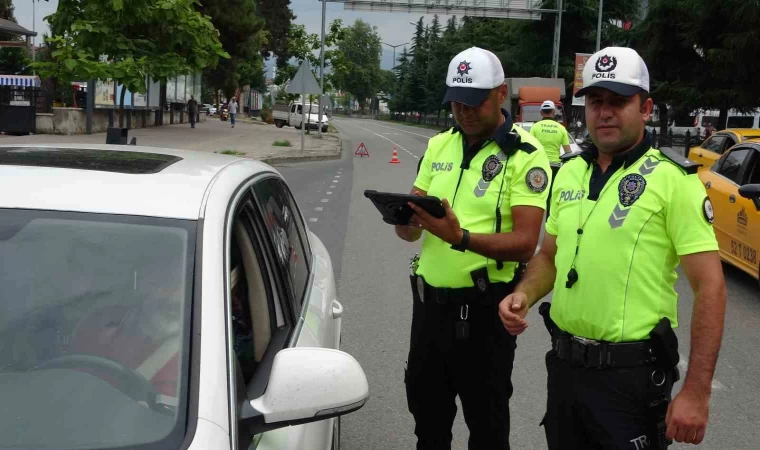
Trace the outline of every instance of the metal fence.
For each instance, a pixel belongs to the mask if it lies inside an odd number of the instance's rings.
[[[697,133],[693,135],[688,131],[684,134],[673,134],[671,130],[666,134],[658,133],[657,130],[652,130],[653,144],[655,148],[670,148],[678,152],[687,158],[691,147],[700,145],[700,144],[707,136],[701,136]]]

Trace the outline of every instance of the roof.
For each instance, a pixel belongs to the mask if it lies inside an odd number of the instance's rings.
[[[760,129],[748,128],[734,128],[732,129],[727,129],[722,131],[728,131],[733,132],[738,135],[744,138],[756,137],[760,137]]]
[[[0,19],[0,32],[4,32],[14,34],[26,36],[37,36],[37,33],[29,30],[21,26],[16,23],[6,19]]]
[[[197,220],[205,194],[212,181],[226,167],[237,162],[250,161],[256,171],[272,170],[260,162],[237,157],[210,153],[136,146],[67,144],[52,145],[0,146],[0,208],[21,208],[147,216]]]

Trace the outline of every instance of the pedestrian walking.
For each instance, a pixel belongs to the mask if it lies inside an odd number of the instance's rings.
[[[459,395],[470,434],[468,448],[472,450],[509,450],[510,417],[509,402],[513,389],[511,379],[516,339],[503,328],[498,315],[498,302],[511,292],[519,275],[519,263],[528,260],[534,253],[539,235],[550,181],[549,162],[538,141],[520,127],[513,124],[512,116],[500,107],[508,97],[502,64],[491,51],[473,47],[455,56],[448,66],[444,103],[450,102],[457,125],[431,138],[412,189],[413,194],[441,197],[446,216],[438,219],[410,203],[414,213],[410,226],[396,226],[396,235],[409,242],[417,241],[425,231],[420,257],[415,262],[411,282],[414,301],[410,348],[405,373],[408,407],[414,418],[418,450],[451,449],[452,426],[457,410],[455,399]]]
[[[191,128],[195,128],[196,121],[198,116],[198,104],[193,95],[191,97],[187,104],[188,113],[189,117],[189,121],[191,125]]]
[[[671,441],[699,444],[704,438],[708,416],[711,385],[723,333],[726,289],[713,226],[713,207],[696,173],[698,166],[675,152],[653,148],[651,135],[644,129],[653,109],[646,64],[633,49],[610,46],[591,56],[583,72],[583,87],[575,96],[585,96],[585,115],[593,146],[577,155],[567,156],[555,180],[551,212],[541,249],[530,261],[523,281],[500,303],[500,317],[512,335],[521,334],[528,325],[525,318],[529,307],[553,290],[552,302],[538,308],[551,335],[552,349],[545,357],[548,376],[547,410],[543,422],[549,449],[665,449]],[[694,292],[690,361],[682,388],[671,402],[672,384],[680,378],[678,343],[673,329],[678,326],[678,296],[674,290],[679,262]]]
[[[561,164],[560,156],[571,152],[569,136],[565,127],[560,123],[555,120],[556,106],[554,102],[550,100],[545,100],[540,107],[541,120],[532,125],[530,132],[542,145],[550,162],[552,174],[552,181],[554,181]],[[550,185],[546,211],[547,221],[550,214],[551,194],[551,187]]]
[[[231,129],[235,127],[237,111],[238,111],[238,105],[237,101],[235,97],[233,97],[229,102],[228,109],[229,107],[229,113],[231,125]]]

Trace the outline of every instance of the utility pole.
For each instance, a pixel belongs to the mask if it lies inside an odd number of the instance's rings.
[[[393,48],[393,63],[392,70],[395,70],[396,64],[395,52],[397,47],[403,46],[409,44],[409,42],[403,44],[393,45],[382,42],[382,44],[386,45]]]
[[[603,4],[603,0],[599,0],[598,23],[597,29],[596,44],[596,51],[597,53],[600,49],[601,42],[602,20]]]
[[[560,50],[561,24],[562,22],[563,0],[557,0],[558,14],[555,20],[554,40],[553,57],[553,79],[558,77],[559,56]]]
[[[321,42],[320,57],[321,61],[320,68],[320,86],[321,92],[319,100],[318,123],[318,136],[322,138],[322,128],[323,120],[322,122],[323,110],[323,99],[325,94],[324,87],[325,50],[325,37],[326,15],[326,0],[322,0],[322,12],[321,35]],[[311,103],[309,107],[311,109]]]

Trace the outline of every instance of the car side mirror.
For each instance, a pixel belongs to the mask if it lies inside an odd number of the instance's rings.
[[[739,187],[739,193],[742,197],[750,199],[755,199],[760,198],[760,184],[749,184]]]
[[[369,396],[368,381],[359,363],[349,354],[337,350],[317,348],[287,348],[278,352],[274,360],[265,392],[258,399],[243,399],[239,416],[243,425],[247,427],[252,434],[256,434],[284,427],[320,421],[354,412],[364,406]]]

